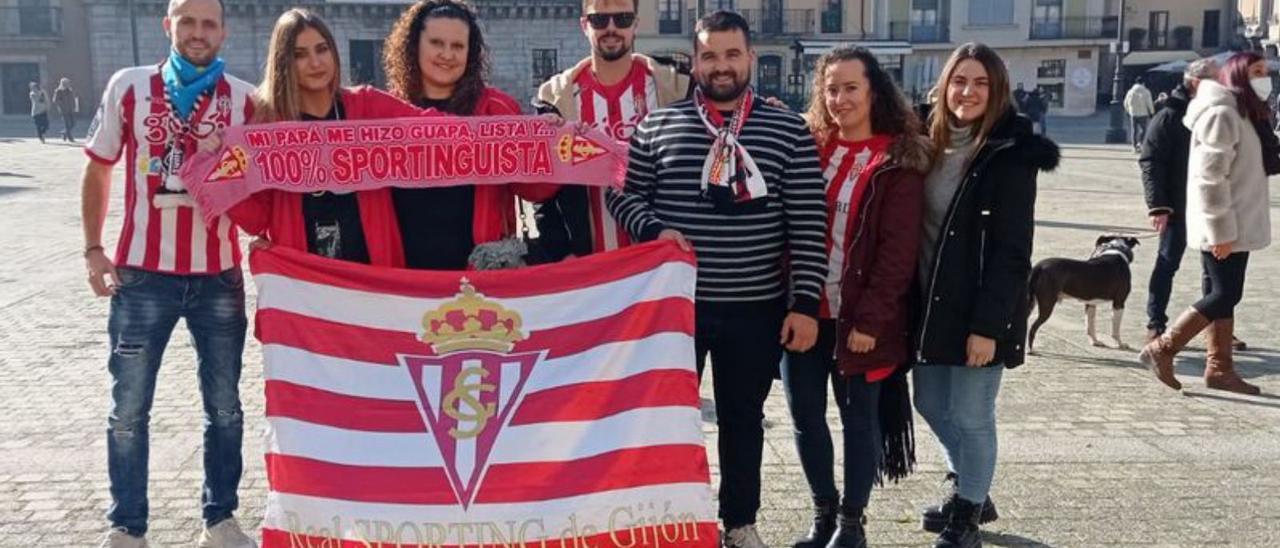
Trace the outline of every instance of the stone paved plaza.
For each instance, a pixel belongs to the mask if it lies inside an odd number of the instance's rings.
[[[1280,248],[1254,255],[1244,304],[1238,309],[1238,335],[1252,345],[1239,359],[1241,374],[1264,387],[1264,396],[1250,398],[1207,392],[1199,380],[1203,354],[1189,351],[1177,367],[1186,393],[1168,391],[1133,361],[1134,352],[1090,347],[1084,335],[1082,306],[1064,303],[1039,335],[1040,355],[1006,376],[999,402],[1001,456],[993,493],[1003,517],[987,530],[986,543],[995,546],[1280,546],[1280,338],[1271,327],[1280,310]],[[79,173],[85,158],[76,146],[0,138],[0,417],[0,547],[96,546],[106,527],[105,417],[108,407],[106,301],[94,298],[85,282],[81,253]],[[1040,178],[1036,256],[1086,257],[1097,234],[1110,231],[1144,232],[1145,218],[1135,157],[1122,146],[1066,145],[1060,172]],[[160,378],[151,425],[151,535],[156,546],[192,546],[199,530],[201,419],[192,348],[180,326],[170,346]],[[768,404],[762,530],[769,545],[786,546],[807,527],[809,499],[792,440],[781,387],[776,385]],[[918,421],[919,473],[874,494],[868,528],[873,546],[927,546],[933,537],[918,530],[916,507],[937,498],[944,468],[928,430]],[[241,524],[256,528],[261,518],[267,488],[262,465],[263,397],[260,345],[249,343],[242,391],[246,415],[246,471],[241,490]],[[1146,279],[1155,251],[1155,240],[1143,240],[1134,268],[1136,281],[1123,331],[1127,343],[1137,345],[1143,336]],[[1191,303],[1199,289],[1198,258],[1190,254],[1176,283],[1173,312]],[[112,244],[121,220],[119,172],[106,237]],[[1099,313],[1100,332],[1108,332],[1110,315]],[[1078,134],[1102,135],[1097,126],[1076,128]],[[707,422],[708,447],[714,447],[715,425]]]

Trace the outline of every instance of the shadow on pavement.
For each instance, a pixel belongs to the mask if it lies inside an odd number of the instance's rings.
[[[0,177],[20,178],[25,179],[30,179],[34,177],[25,174],[10,172],[4,172],[0,171]]]
[[[1188,397],[1244,404],[1248,405],[1280,409],[1280,396],[1264,393],[1258,396],[1243,397],[1227,392],[1218,392],[1212,393],[1196,390],[1188,390],[1184,389],[1183,394]],[[1258,401],[1259,399],[1268,401]]]
[[[30,187],[0,186],[0,187],[0,196],[17,193],[25,191],[34,190]]]
[[[1005,547],[1034,548],[1053,548],[1051,545],[1014,534],[1006,533],[994,533],[986,531],[982,533],[982,542],[996,546]]]

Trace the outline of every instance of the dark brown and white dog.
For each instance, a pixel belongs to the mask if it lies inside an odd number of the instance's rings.
[[[1098,347],[1107,346],[1096,338],[1095,323],[1096,310],[1099,304],[1111,303],[1112,312],[1111,338],[1118,349],[1130,349],[1121,339],[1121,324],[1126,300],[1131,290],[1130,265],[1134,257],[1134,247],[1140,244],[1137,238],[1119,235],[1103,235],[1096,240],[1095,249],[1087,261],[1062,258],[1051,258],[1040,261],[1032,269],[1028,286],[1031,309],[1038,309],[1038,316],[1029,331],[1028,351],[1034,354],[1034,342],[1038,329],[1048,320],[1058,302],[1068,298],[1085,302],[1087,334],[1092,345]]]

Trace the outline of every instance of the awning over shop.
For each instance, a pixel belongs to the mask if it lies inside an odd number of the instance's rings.
[[[1188,50],[1161,50],[1159,51],[1139,51],[1130,53],[1125,56],[1123,62],[1123,66],[1138,66],[1153,65],[1178,61],[1188,61],[1200,58],[1196,52]]]
[[[878,56],[908,55],[913,52],[911,44],[906,41],[867,41],[845,40],[800,40],[800,45],[805,55],[822,55],[838,47],[847,46],[863,46]]]

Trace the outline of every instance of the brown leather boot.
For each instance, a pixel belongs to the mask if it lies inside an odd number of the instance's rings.
[[[1205,382],[1208,388],[1233,392],[1246,395],[1257,395],[1261,393],[1260,388],[1245,381],[1235,372],[1233,361],[1233,341],[1234,319],[1221,319],[1213,322],[1206,333],[1207,350],[1206,355]]]
[[[1139,361],[1148,367],[1163,384],[1178,391],[1183,387],[1174,374],[1174,358],[1190,341],[1211,323],[1208,319],[1193,308],[1188,308],[1167,329],[1164,334],[1145,346],[1139,354]]]

